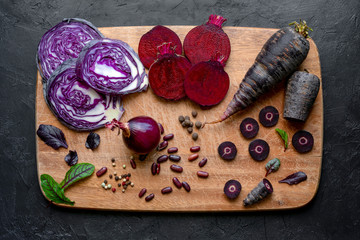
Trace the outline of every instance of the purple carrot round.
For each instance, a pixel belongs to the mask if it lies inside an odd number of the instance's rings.
[[[295,25],[295,29],[291,27],[286,27],[279,30],[271,36],[265,44],[256,58],[254,63],[247,72],[238,89],[233,98],[220,118],[220,119],[210,123],[217,123],[225,120],[234,114],[246,108],[256,100],[263,94],[294,72],[306,58],[309,51],[310,45],[308,39],[308,30],[313,30],[307,26],[305,21],[300,21],[300,23],[294,22],[289,25]]]

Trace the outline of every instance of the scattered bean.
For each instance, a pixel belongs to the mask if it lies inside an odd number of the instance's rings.
[[[130,163],[132,168],[135,169],[136,169],[136,163],[133,158],[132,160],[131,158]]]
[[[99,177],[103,175],[107,172],[107,167],[102,167],[101,169],[96,172],[97,177]]]
[[[155,195],[152,193],[145,198],[145,199],[147,202],[152,200],[153,199]]]
[[[112,192],[115,193],[116,189],[117,188],[112,188]]]
[[[197,133],[193,133],[192,135],[192,139],[196,141],[198,138],[198,134]]]
[[[193,110],[195,111],[192,111],[192,115],[195,119],[198,113],[197,112],[197,111]]]
[[[197,174],[199,177],[206,178],[209,176],[209,173],[204,171],[198,171]]]
[[[192,152],[196,152],[200,151],[200,146],[194,146],[190,148],[191,153]]]
[[[158,146],[157,149],[159,151],[160,151],[164,149],[168,146],[168,142],[166,141],[161,142]]]
[[[172,133],[165,135],[163,138],[164,141],[166,141],[170,140],[174,138],[174,134]]]
[[[188,133],[192,133],[193,132],[193,128],[192,127],[188,127],[187,129]]]
[[[179,162],[181,160],[181,156],[177,155],[169,155],[169,159],[174,162]]]
[[[189,184],[187,182],[183,181],[182,184],[182,185],[187,192],[190,192],[191,189]]]
[[[157,164],[156,174],[159,174],[160,172],[160,164]]]
[[[199,167],[203,167],[207,162],[207,158],[205,156],[199,163]]]
[[[107,187],[109,189],[111,189],[112,185],[110,184],[108,184]]]
[[[158,123],[160,129],[160,133],[163,134],[164,133],[164,129],[161,123]]]
[[[185,119],[184,116],[180,115],[178,118],[178,119],[180,123],[184,122]]]
[[[171,153],[175,153],[179,150],[178,149],[177,147],[172,147],[168,149],[168,153],[170,154]]]
[[[196,152],[195,154],[190,155],[188,158],[189,161],[193,161],[197,159],[199,156]]]
[[[172,179],[175,186],[180,189],[182,186],[181,182],[178,180],[179,179],[175,177]]]
[[[179,173],[183,172],[183,168],[180,166],[173,164],[170,166],[170,169],[174,171]]]
[[[196,128],[200,129],[202,125],[203,124],[199,121],[195,121],[197,122],[195,124]]]
[[[157,162],[159,164],[164,162],[168,160],[168,155],[162,155],[158,157]]]
[[[158,165],[155,161],[151,166],[151,171],[152,175],[156,175],[157,171],[157,167],[158,169],[157,165]]]
[[[172,188],[169,186],[164,188],[161,190],[162,195],[163,194],[171,193],[172,192]]]

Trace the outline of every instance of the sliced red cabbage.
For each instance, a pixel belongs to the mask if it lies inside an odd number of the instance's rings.
[[[47,84],[44,84],[44,93],[45,99],[51,110],[61,123],[73,130],[82,131],[87,131],[97,129],[102,127],[113,119],[120,119],[124,111],[120,101],[121,97],[100,94],[78,78],[75,72],[76,59],[69,59],[59,66],[53,73],[48,80]]]
[[[106,39],[101,39],[99,40],[93,40],[84,47],[79,55],[76,66],[76,72],[79,78],[83,79],[86,83],[98,92],[105,94],[118,95],[123,95],[146,90],[148,86],[148,78],[144,67],[135,51],[126,43],[120,40]]]
[[[70,58],[77,58],[83,47],[89,42],[94,39],[100,39],[104,37],[95,26],[89,22],[85,20],[77,18],[67,18],[53,27],[44,34],[39,42],[37,56],[37,65],[44,82],[46,82],[52,73],[61,63]]]

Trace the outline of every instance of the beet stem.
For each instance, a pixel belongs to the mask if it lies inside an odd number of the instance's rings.
[[[172,43],[173,42],[165,42],[163,43],[157,47],[158,51],[160,54],[161,55],[170,54],[174,54],[175,52],[175,48]]]
[[[208,24],[212,24],[217,26],[221,28],[223,23],[227,20],[227,19],[219,15],[211,14],[209,17],[209,19],[207,23]]]

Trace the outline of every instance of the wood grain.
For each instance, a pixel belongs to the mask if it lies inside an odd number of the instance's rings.
[[[252,64],[263,44],[277,29],[230,27],[224,27],[224,31],[229,35],[231,42],[231,54],[225,70],[229,74],[231,83],[229,91],[225,99],[218,105],[209,110],[201,110],[198,106],[187,99],[176,102],[165,101],[155,96],[150,88],[144,93],[132,94],[124,98],[124,107],[126,111],[122,118],[122,122],[139,115],[148,115],[162,123],[166,133],[175,133],[175,138],[169,142],[169,147],[176,146],[182,159],[179,164],[184,168],[184,173],[174,173],[169,168],[172,163],[168,161],[162,164],[160,175],[153,176],[150,171],[151,163],[166,151],[152,153],[146,161],[140,162],[136,156],[137,169],[133,170],[128,162],[132,154],[124,145],[120,136],[106,128],[95,131],[101,136],[101,143],[98,149],[93,151],[85,148],[85,141],[88,133],[79,133],[68,129],[55,118],[44,102],[40,74],[37,75],[36,110],[36,129],[41,124],[51,124],[63,130],[70,149],[53,150],[36,136],[38,176],[45,173],[52,175],[56,181],[61,182],[69,168],[63,159],[69,150],[77,150],[80,162],[88,162],[94,164],[97,170],[104,166],[108,167],[110,174],[115,171],[119,174],[130,172],[135,186],[122,193],[118,187],[116,192],[106,191],[100,186],[105,178],[114,186],[117,185],[114,179],[109,180],[108,175],[97,178],[95,174],[86,180],[77,183],[66,190],[66,196],[76,202],[73,208],[138,211],[184,211],[188,212],[207,211],[247,211],[289,209],[304,206],[315,196],[320,180],[322,156],[323,122],[323,100],[321,87],[315,103],[308,119],[304,124],[295,124],[286,120],[281,116],[276,127],[286,130],[290,138],[297,130],[304,129],[312,133],[316,144],[311,152],[304,154],[298,154],[290,144],[288,150],[284,152],[282,140],[275,131],[275,127],[269,128],[261,127],[257,137],[268,141],[271,150],[268,158],[263,163],[252,160],[248,152],[249,141],[242,137],[239,130],[240,122],[246,117],[252,117],[258,120],[258,113],[264,106],[273,105],[282,113],[284,94],[284,82],[276,87],[241,114],[237,114],[221,124],[209,125],[199,131],[199,138],[195,143],[186,131],[180,125],[177,119],[179,115],[191,115],[192,110],[199,111],[196,120],[214,120],[218,118],[231,100],[247,70]],[[267,176],[273,185],[274,193],[262,202],[249,207],[243,207],[242,201],[264,176],[266,162],[275,157],[281,158],[280,170]],[[100,28],[101,32],[108,38],[122,39],[137,51],[138,43],[141,36],[153,27],[151,26],[139,26],[135,27],[118,27]],[[318,51],[314,42],[310,39],[310,52],[300,69],[306,68],[309,72],[315,74],[321,79],[321,71]],[[218,156],[217,147],[222,141],[231,141],[236,144],[238,151],[237,157],[232,162],[225,162]],[[238,179],[243,186],[239,197],[232,201],[228,200],[223,193],[223,186],[228,179]],[[279,180],[296,171],[304,171],[308,176],[308,180],[294,186],[278,183]],[[175,176],[191,185],[191,190],[188,194],[182,187],[179,191],[170,180]],[[210,176],[206,179],[198,178],[196,173],[199,169],[198,162],[204,157],[208,157],[208,162],[201,170],[209,172]],[[192,163],[187,160],[190,153],[189,148],[195,145],[201,145],[200,158]],[[182,41],[187,33],[194,26],[168,26],[177,33]],[[147,194],[154,193],[156,197],[148,203],[137,195],[143,187],[147,188]],[[160,191],[165,186],[173,186],[172,194],[162,195]],[[116,159],[116,167],[111,167],[111,157]],[[128,168],[122,169],[124,163]]]

